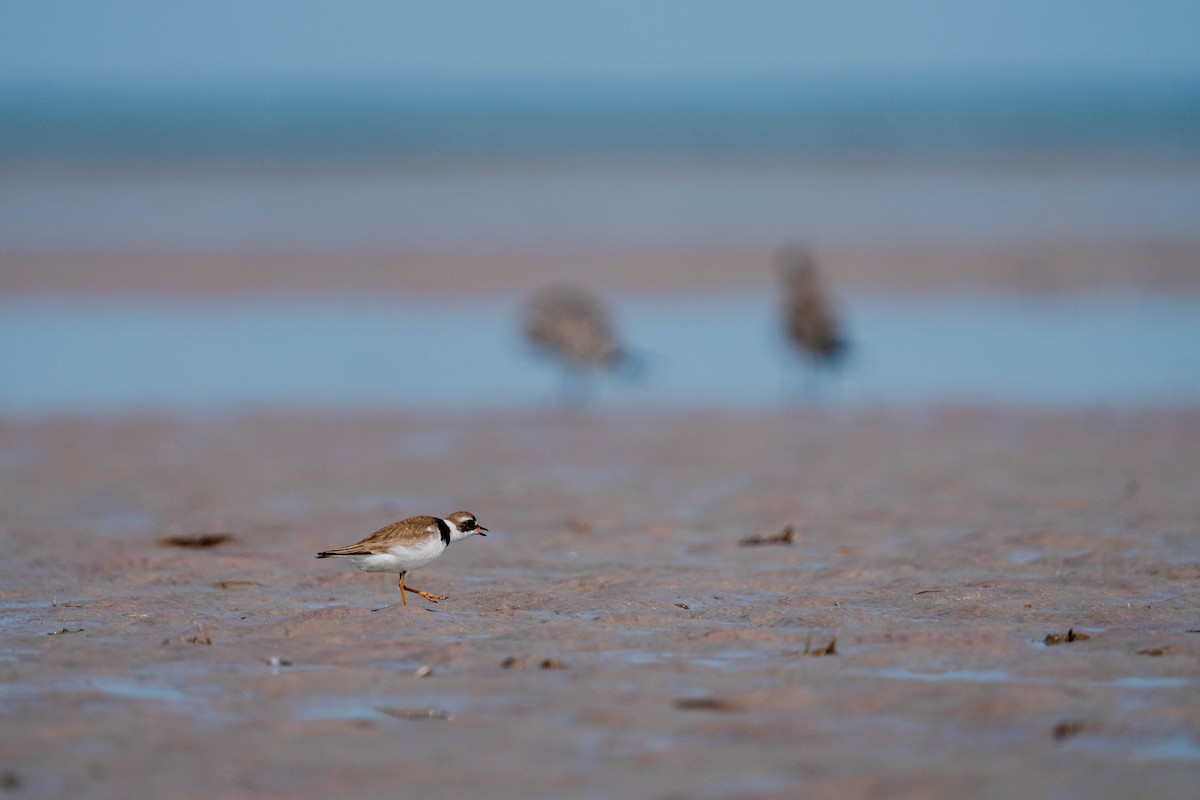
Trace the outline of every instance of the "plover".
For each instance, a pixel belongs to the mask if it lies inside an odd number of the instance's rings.
[[[483,536],[488,529],[479,526],[474,515],[464,510],[450,514],[446,519],[429,516],[414,516],[387,525],[357,543],[319,552],[315,558],[339,557],[351,561],[361,570],[368,572],[398,573],[402,604],[408,605],[404,592],[413,592],[433,603],[446,598],[405,586],[404,580],[407,572],[426,565],[439,556],[450,543],[477,534]]]
[[[824,366],[834,367],[842,360],[848,347],[837,312],[831,299],[824,289],[813,256],[806,248],[790,245],[779,253],[779,264],[784,282],[784,320],[788,341],[797,352],[806,357],[816,372]]]
[[[523,324],[526,337],[535,349],[558,360],[564,368],[562,399],[565,403],[576,405],[583,401],[590,375],[599,370],[614,372],[622,371],[631,376],[637,369],[637,361],[618,340],[608,314],[600,300],[587,291],[574,287],[554,287],[538,291],[526,305]]]

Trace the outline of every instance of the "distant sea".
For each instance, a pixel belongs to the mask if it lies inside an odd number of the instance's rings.
[[[1137,237],[1194,239],[1200,227],[1200,77],[1094,79],[966,80],[949,76],[941,81],[756,82],[672,85],[295,85],[240,87],[0,85],[0,259],[52,251],[445,247],[775,244],[798,237],[818,242],[889,240]]]
[[[699,84],[595,85],[512,84],[478,85],[296,85],[227,87],[0,85],[0,163],[36,160],[108,160],[133,162],[485,158],[666,158],[843,157],[885,159],[1043,154],[1101,157],[1195,155],[1200,151],[1200,76],[965,80],[947,76],[944,80],[774,81]]]

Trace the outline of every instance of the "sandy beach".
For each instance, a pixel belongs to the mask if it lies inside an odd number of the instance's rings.
[[[1,560],[0,782],[10,797],[655,797],[664,798],[1144,796],[1190,798],[1200,772],[1200,624],[1197,618],[1200,416],[1193,411],[1048,413],[964,407],[903,412],[815,410],[753,415],[528,414],[445,417],[262,414],[209,419],[144,416],[7,421],[0,425]],[[311,558],[320,549],[353,541],[400,516],[470,509],[493,533],[459,543],[407,582],[449,599],[371,610],[398,601],[394,578]]]
[[[100,412],[80,403],[0,418],[0,790],[15,797],[248,797],[860,798],[1191,797],[1200,778],[1200,548],[1200,414],[1192,404],[1119,400],[1047,407],[957,402],[839,402],[792,409],[602,405],[572,413],[543,406],[468,406],[458,414],[422,410],[301,412],[276,398],[256,411],[119,403]],[[768,292],[777,280],[773,246],[623,246],[590,249],[264,250],[6,252],[2,297],[73,299],[50,314],[90,308],[182,308],[189,299],[368,297],[468,310],[568,279],[645,304],[684,293]],[[835,293],[865,291],[899,298],[1009,296],[1064,310],[1078,296],[1189,297],[1200,284],[1195,242],[1158,238],[953,242],[815,245]],[[400,606],[395,579],[312,557],[405,516],[471,510],[492,534],[458,543],[406,583],[448,599]],[[201,329],[178,340],[204,363],[153,360],[135,335],[112,364],[227,380]],[[351,341],[295,367],[319,376],[360,349]],[[487,336],[508,336],[510,320],[492,308]],[[878,360],[883,330],[855,345]],[[287,360],[279,342],[258,346],[268,360]],[[1109,341],[1114,370],[1135,375]],[[1191,363],[1178,347],[1159,366]],[[370,368],[394,366],[388,344]],[[754,380],[779,379],[765,363]]]

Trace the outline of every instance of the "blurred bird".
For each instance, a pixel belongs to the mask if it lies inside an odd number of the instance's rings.
[[[814,382],[812,386],[814,393],[816,376],[823,367],[833,368],[839,365],[848,348],[837,312],[829,295],[825,292],[813,257],[807,249],[799,246],[788,246],[780,252],[778,260],[784,283],[784,320],[789,343],[801,355],[805,357],[813,368]]]
[[[586,400],[592,374],[602,370],[631,376],[638,369],[637,359],[618,341],[607,313],[600,300],[585,290],[574,287],[553,287],[537,292],[526,305],[524,317],[524,333],[536,350],[559,361],[564,368],[561,398],[564,405],[579,406]]]

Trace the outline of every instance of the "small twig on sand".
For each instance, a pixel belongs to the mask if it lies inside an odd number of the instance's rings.
[[[790,545],[793,543],[794,528],[790,525],[782,530],[779,534],[772,536],[765,537],[756,535],[747,537],[740,540],[740,546],[775,545],[773,544]]]

